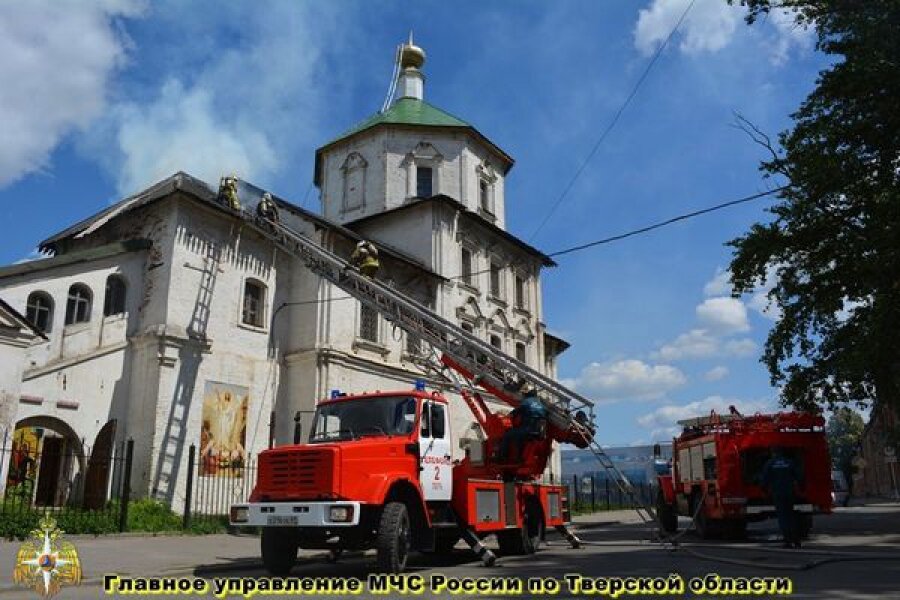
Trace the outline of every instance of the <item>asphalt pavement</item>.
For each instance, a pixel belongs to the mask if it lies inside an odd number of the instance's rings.
[[[552,578],[560,585],[555,598],[611,597],[588,588],[573,592],[574,575],[586,578],[582,582],[590,587],[600,577],[609,584],[612,578],[644,578],[644,586],[654,579],[665,579],[676,574],[686,585],[684,592],[671,597],[740,597],[695,593],[687,587],[691,580],[714,574],[723,578],[789,578],[792,598],[900,598],[900,504],[887,502],[837,509],[833,515],[817,517],[811,537],[800,550],[782,550],[773,520],[750,526],[747,540],[736,542],[698,540],[690,531],[673,546],[652,541],[650,528],[638,521],[634,512],[618,511],[578,517],[574,527],[587,545],[574,550],[558,535],[548,535],[548,544],[533,556],[500,558],[493,567],[485,567],[461,544],[449,558],[420,555],[411,556],[408,573],[422,577],[426,596],[480,598],[500,597],[499,590],[451,594],[453,584],[468,578],[503,578],[524,583],[522,598],[548,594],[527,591],[527,578]],[[201,578],[214,584],[217,578],[267,577],[259,560],[259,540],[253,536],[214,535],[208,536],[126,536],[92,537],[72,536],[84,568],[84,579],[79,587],[65,587],[57,598],[117,598],[121,594],[103,594],[103,575],[115,573],[121,577],[166,577]],[[314,581],[318,578],[355,578],[365,583],[374,572],[373,553],[348,555],[331,564],[322,552],[302,552],[291,576]],[[0,600],[36,598],[36,592],[15,587],[10,580],[19,543],[3,541],[0,545]],[[361,595],[351,597],[409,597],[402,593],[374,594],[366,587]],[[427,587],[441,580],[436,575],[452,581],[438,593]],[[621,593],[620,598],[646,597],[644,593]],[[220,597],[239,598],[246,596],[236,593]],[[259,592],[253,598],[276,597]],[[779,597],[784,594],[769,594],[762,597]],[[214,597],[213,588],[204,596]]]

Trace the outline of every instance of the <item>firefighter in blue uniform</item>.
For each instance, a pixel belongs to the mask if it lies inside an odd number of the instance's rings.
[[[512,419],[518,419],[518,424],[505,432],[501,440],[498,459],[502,462],[517,460],[521,462],[523,445],[528,439],[538,439],[545,434],[545,430],[542,426],[547,417],[547,410],[533,389],[527,388],[524,393],[521,403],[509,414]],[[512,444],[516,446],[517,450],[515,459],[510,452]]]
[[[794,514],[794,495],[795,487],[801,482],[802,478],[797,463],[786,454],[783,448],[777,447],[773,449],[773,455],[763,467],[760,480],[763,487],[769,491],[775,506],[778,523],[784,539],[784,548],[799,548],[801,535],[799,524]]]

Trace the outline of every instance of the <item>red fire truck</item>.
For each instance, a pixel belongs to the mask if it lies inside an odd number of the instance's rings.
[[[732,408],[730,415],[712,415],[678,422],[684,427],[683,433],[673,441],[671,473],[659,476],[659,490],[657,498],[657,513],[663,529],[670,533],[677,531],[677,515],[695,517],[695,527],[700,537],[740,537],[745,534],[747,523],[773,517],[775,509],[767,491],[760,484],[762,469],[776,446],[797,463],[802,474],[802,481],[796,490],[795,511],[800,513],[803,533],[807,534],[812,524],[812,515],[831,513],[831,469],[822,416],[808,413],[788,412],[766,415],[742,416]]]
[[[330,550],[336,555],[345,550],[376,549],[379,569],[390,573],[404,570],[410,549],[441,553],[450,551],[463,535],[481,556],[488,552],[476,539],[496,533],[502,555],[535,553],[546,527],[563,527],[562,487],[539,482],[551,452],[553,440],[567,437],[548,423],[541,424],[546,433],[524,442],[520,457],[505,463],[495,458],[503,432],[512,425],[508,416],[492,413],[479,393],[463,394],[488,437],[479,448],[469,447],[465,459],[451,460],[450,406],[442,394],[426,391],[423,381],[412,390],[353,395],[335,393],[317,406],[308,443],[273,448],[260,453],[258,479],[248,504],[232,506],[231,523],[237,525],[262,527],[262,559],[268,571],[284,576],[294,565],[298,548]]]

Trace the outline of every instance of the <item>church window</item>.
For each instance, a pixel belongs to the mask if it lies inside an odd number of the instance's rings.
[[[258,281],[249,279],[245,281],[244,290],[242,314],[242,323],[255,327],[264,327],[264,321],[266,286]]]
[[[490,345],[498,349],[502,349],[502,341],[500,335],[491,335],[489,339]]]
[[[107,279],[105,288],[104,307],[104,316],[116,315],[125,313],[126,287],[125,281],[121,276],[115,275],[110,275]]]
[[[76,283],[71,286],[68,293],[65,320],[66,325],[85,322],[89,321],[91,309],[92,294],[89,288],[85,284]]]
[[[502,272],[501,267],[499,264],[492,262],[490,266],[490,291],[491,295],[497,298],[500,298],[502,294]]]
[[[479,179],[479,197],[480,207],[484,212],[493,213],[493,205],[491,195],[491,187],[488,181],[484,179]]]
[[[53,300],[47,293],[40,291],[35,291],[28,296],[26,308],[26,316],[29,322],[36,327],[46,333],[50,331],[52,327],[53,304]]]
[[[470,286],[474,284],[473,275],[473,257],[470,249],[463,247],[461,250],[461,271],[460,276],[463,283]]]
[[[364,340],[375,343],[378,343],[378,316],[376,311],[367,305],[360,305],[359,337]]]
[[[417,166],[416,171],[416,182],[417,186],[416,196],[422,198],[427,198],[433,196],[433,170],[431,167]]]
[[[526,345],[521,342],[517,342],[515,349],[516,359],[523,363],[526,362]]]
[[[360,154],[353,152],[347,158],[341,168],[343,175],[343,189],[342,210],[347,211],[357,209],[363,206],[365,202],[365,181],[367,162]]]
[[[526,309],[527,307],[527,298],[525,278],[519,275],[516,275],[515,280],[515,308]]]

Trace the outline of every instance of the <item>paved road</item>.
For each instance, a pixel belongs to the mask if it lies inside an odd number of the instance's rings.
[[[714,572],[722,576],[743,577],[779,576],[792,578],[794,598],[900,598],[900,504],[880,504],[838,510],[833,516],[817,518],[812,537],[802,550],[782,550],[772,522],[751,526],[748,539],[741,543],[703,542],[689,534],[683,537],[680,550],[671,551],[649,541],[649,532],[628,513],[603,513],[579,520],[579,534],[593,545],[579,550],[571,549],[558,538],[550,539],[550,545],[534,556],[502,558],[493,568],[482,568],[470,553],[461,549],[442,561],[416,555],[408,571],[429,579],[437,573],[452,577],[554,577],[561,580],[567,573],[578,573],[588,577],[664,577],[677,572],[685,581]],[[200,537],[132,537],[74,538],[84,563],[86,581],[80,587],[63,589],[59,599],[104,597],[98,581],[108,572],[134,576],[241,577],[265,577],[258,559],[258,539],[250,537],[220,535]],[[372,571],[372,554],[345,557],[337,564],[329,564],[320,553],[303,553],[292,575],[296,577],[354,577],[365,580]],[[0,600],[35,598],[34,592],[12,588],[7,574],[12,571],[17,544],[0,542]],[[556,598],[589,597],[584,594],[569,594],[564,584]],[[698,597],[686,591],[684,598]],[[454,597],[444,592],[442,598]],[[260,593],[253,598],[268,597]]]

